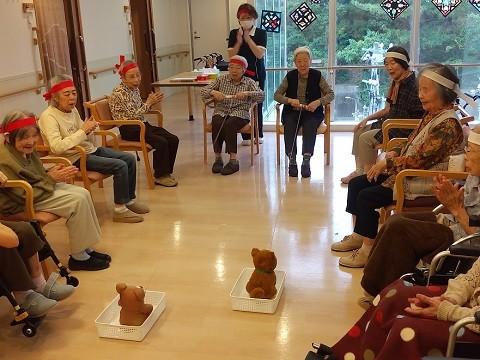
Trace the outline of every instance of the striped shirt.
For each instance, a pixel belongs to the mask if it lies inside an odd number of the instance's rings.
[[[255,81],[247,77],[243,76],[239,83],[235,83],[231,78],[229,74],[219,76],[216,80],[205,87],[201,91],[201,96],[204,101],[212,100],[211,93],[213,89],[227,95],[234,95],[240,92],[248,92],[248,99],[226,99],[215,104],[214,115],[219,115],[224,116],[229,115],[233,117],[238,117],[244,119],[250,119],[249,109],[253,103],[261,103],[264,99],[264,92],[259,87]]]

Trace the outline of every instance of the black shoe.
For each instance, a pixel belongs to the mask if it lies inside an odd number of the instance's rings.
[[[303,178],[309,178],[311,175],[310,165],[308,164],[302,164],[301,167],[301,174]]]
[[[110,264],[108,261],[99,259],[95,257],[91,256],[88,260],[81,261],[75,259],[71,257],[70,256],[68,264],[68,268],[73,271],[80,270],[91,271],[95,271],[102,270],[108,268]]]
[[[288,173],[290,177],[298,177],[298,168],[296,164],[289,164],[288,169]]]
[[[212,173],[216,174],[221,172],[223,168],[223,164],[224,166],[222,159],[216,159],[214,163],[213,164],[212,169]]]
[[[237,160],[231,160],[222,168],[221,173],[223,175],[230,175],[234,173],[239,171],[239,161]]]
[[[91,255],[90,256],[98,259],[108,261],[106,262],[111,262],[111,256],[107,254],[95,251],[93,251],[87,254]]]

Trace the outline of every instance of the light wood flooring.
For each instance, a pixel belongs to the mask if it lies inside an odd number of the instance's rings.
[[[152,211],[141,224],[119,224],[111,222],[112,180],[106,181],[104,190],[95,187],[93,197],[104,236],[98,248],[111,254],[113,261],[109,270],[94,273],[76,272],[81,282],[74,295],[60,304],[50,312],[34,338],[24,338],[19,327],[9,327],[11,308],[5,298],[0,298],[0,359],[148,359],[183,360],[224,359],[235,360],[286,359],[291,360],[304,359],[312,341],[334,344],[363,313],[356,301],[361,294],[360,280],[362,271],[338,268],[338,255],[330,252],[330,244],[351,231],[351,217],[344,212],[347,190],[338,179],[352,170],[351,133],[335,133],[332,142],[333,153],[331,166],[323,166],[323,137],[317,137],[317,152],[312,160],[312,179],[290,179],[286,176],[283,159],[280,168],[276,167],[274,133],[268,133],[252,168],[249,164],[249,147],[239,148],[240,172],[228,177],[210,174],[211,161],[204,167],[201,112],[197,98],[194,122],[187,122],[186,95],[181,93],[168,98],[164,107],[166,128],[181,138],[175,173],[179,181],[179,187],[147,190],[143,167],[138,168],[138,198],[150,205]],[[147,289],[167,292],[167,309],[142,343],[98,338],[94,322],[95,318],[116,295],[115,286],[117,282],[142,285]],[[275,315],[256,314],[232,311],[229,296],[230,290],[243,268],[252,266],[251,247],[272,248],[278,257],[278,269],[287,271],[286,288]],[[61,221],[45,227],[48,237],[61,259],[66,259],[68,252],[65,227]]]

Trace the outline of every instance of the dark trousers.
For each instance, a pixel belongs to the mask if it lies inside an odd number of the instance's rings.
[[[114,200],[116,204],[125,204],[136,197],[135,195],[136,183],[136,160],[133,155],[125,152],[115,150],[108,148],[100,147],[93,153],[87,155],[87,170],[99,172],[103,174],[113,175],[114,189]],[[78,166],[78,160],[75,165]]]
[[[244,119],[237,117],[228,116],[224,117],[220,115],[214,115],[212,118],[212,139],[214,151],[216,153],[221,153],[224,141],[226,145],[226,153],[232,154],[233,153],[237,154],[237,134],[243,127],[249,123],[249,119]]]
[[[303,138],[302,143],[302,154],[308,153],[313,155],[316,141],[317,130],[324,118],[307,111],[303,111],[299,119],[300,111],[292,111],[288,113],[285,113],[282,117],[282,122],[284,126],[284,132],[285,152],[289,157],[291,151],[293,156],[297,155],[296,137],[297,123],[298,121],[298,129],[302,128],[302,134]]]
[[[380,229],[366,265],[361,283],[363,288],[372,296],[376,296],[381,290],[404,274],[414,271],[420,259],[427,258],[428,262],[438,253],[448,248],[454,241],[453,234],[449,227],[436,222],[436,216],[431,212],[409,213],[394,215],[388,219]]]
[[[259,131],[259,138],[263,138],[264,134],[263,133],[263,102],[257,104],[257,119]],[[258,79],[254,78],[254,80],[259,82],[259,86],[261,90],[264,90],[265,86],[265,79],[266,75],[265,75],[260,79]],[[248,140],[251,138],[250,134],[242,133],[241,135],[243,140]]]
[[[157,177],[165,176],[173,173],[179,142],[178,136],[172,134],[163,128],[151,125],[147,122],[144,122],[146,127],[145,138],[146,142],[154,148],[153,159],[154,176]],[[140,126],[121,126],[120,131],[122,138],[129,141],[139,141],[140,137]]]
[[[7,288],[11,291],[24,291],[35,288],[28,269],[27,260],[43,248],[44,242],[40,239],[31,225],[26,222],[19,222],[1,221],[2,224],[12,229],[17,235],[19,239],[19,246],[16,248],[6,248],[0,247],[0,277]]]
[[[375,210],[393,203],[393,190],[380,185],[389,177],[381,173],[376,181],[369,182],[366,175],[358,176],[351,180],[348,186],[347,205],[346,211],[356,216],[354,232],[362,236],[373,239],[376,237],[378,230],[379,213]]]

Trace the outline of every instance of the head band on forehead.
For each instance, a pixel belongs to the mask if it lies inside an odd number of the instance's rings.
[[[122,65],[125,61],[125,57],[124,55],[120,55],[119,60],[119,64],[115,64],[115,67],[120,75],[124,75],[130,70],[134,68],[138,68],[138,64],[134,62],[122,67]]]
[[[477,105],[473,99],[469,97],[464,94],[456,83],[449,79],[429,69],[422,72],[421,75],[428,78],[433,81],[455,92],[459,98],[463,99],[465,102],[473,108],[477,108]]]
[[[407,63],[409,62],[406,55],[405,57],[405,55],[398,52],[386,52],[384,56],[384,58],[391,57],[389,58],[394,58],[405,61]]]
[[[51,88],[48,92],[43,95],[44,99],[47,101],[51,100],[53,94],[54,94],[66,88],[71,87],[75,87],[74,82],[71,80],[66,80],[58,83],[51,87]]]
[[[480,145],[480,134],[473,131],[470,131],[468,138],[468,142],[471,143],[478,145]]]
[[[241,65],[244,69],[248,67],[248,63],[245,62],[247,61],[243,61],[240,59],[236,58],[232,58],[231,60],[230,58],[230,63],[235,64]]]
[[[239,11],[238,12],[237,16],[238,18],[245,14],[249,16],[251,16],[251,15],[250,11],[246,10],[247,9],[243,9]]]
[[[2,128],[1,132],[4,133],[10,133],[16,130],[23,128],[32,126],[36,126],[37,122],[35,117],[29,117],[25,118],[19,119],[9,123],[6,127]]]

